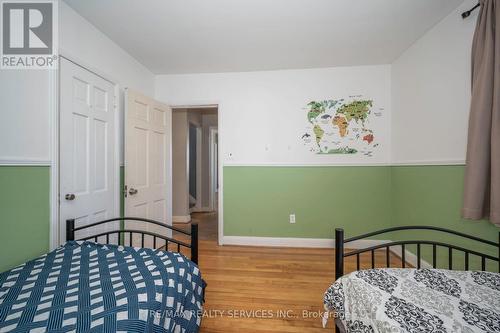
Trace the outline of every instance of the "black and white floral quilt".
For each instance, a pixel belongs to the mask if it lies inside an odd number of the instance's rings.
[[[343,324],[346,332],[409,332],[413,333],[432,332],[440,333],[449,332],[500,332],[500,273],[472,271],[456,271],[432,269],[393,269],[387,268],[356,271],[337,280],[325,293],[324,304],[327,311],[335,312]]]

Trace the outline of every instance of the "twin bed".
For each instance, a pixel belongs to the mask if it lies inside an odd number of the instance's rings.
[[[336,282],[326,290],[324,301],[325,309],[334,315],[336,332],[431,332],[500,332],[500,274],[485,271],[488,264],[497,265],[500,273],[500,235],[498,243],[446,229],[425,226],[391,228],[346,239],[342,229],[336,229],[335,248],[335,258]],[[358,250],[344,251],[348,244],[355,241],[385,233],[406,230],[431,230],[463,237],[495,248],[497,256],[437,241],[411,240],[386,243]],[[405,247],[409,245],[416,246],[415,268],[406,268],[407,264]],[[391,248],[399,247],[401,251],[401,268],[391,268]],[[345,257],[355,257],[357,270],[344,276],[344,261]],[[438,253],[443,247],[445,250],[449,269],[437,269]],[[453,255],[458,252],[463,253],[463,270],[453,270]],[[423,268],[422,251],[423,246],[431,248],[432,263]],[[360,256],[367,253],[371,259],[371,269],[360,270]],[[384,268],[376,268],[375,253],[382,250],[385,252]],[[477,257],[482,270],[470,271],[470,262],[473,257]]]
[[[137,218],[117,218],[75,228],[75,220],[67,220],[66,244],[49,253],[15,268],[0,275],[0,332],[180,332],[191,333],[198,332],[202,315],[205,283],[202,279],[197,263],[198,257],[198,238],[197,225],[193,224],[190,233],[152,220]],[[128,221],[153,226],[158,230],[162,228],[167,230],[161,233],[137,229],[127,229],[122,226]],[[109,230],[93,235],[87,235],[79,240],[75,240],[75,233],[98,226],[100,230]],[[190,243],[167,236],[173,230],[190,239]],[[191,260],[181,253],[181,249],[190,249]],[[117,230],[110,230],[105,225],[115,225],[122,224]],[[177,252],[168,251],[169,245],[177,248]],[[135,241],[139,241],[142,247],[132,247]],[[145,248],[146,242],[154,245],[152,249]],[[130,246],[124,246],[127,239]],[[163,244],[161,250],[156,247]],[[114,241],[118,244],[108,244]]]
[[[201,323],[205,285],[198,267],[198,230],[195,224],[189,232],[151,220],[136,218],[117,218],[77,227],[74,220],[67,220],[66,244],[47,254],[4,273],[0,274],[0,332],[175,332],[191,333],[198,332]],[[346,239],[342,229],[336,229],[335,246],[336,282],[325,292],[324,303],[326,309],[335,314],[335,330],[341,332],[500,332],[500,273],[485,272],[488,263],[500,266],[500,238],[498,243],[440,228],[424,226],[391,228]],[[411,240],[386,243],[358,250],[344,251],[349,243],[389,232],[424,229],[447,233],[473,240],[495,248],[498,256],[437,241]],[[153,232],[148,228],[128,229],[123,226],[127,220],[170,230],[162,233]],[[407,268],[405,248],[408,244],[416,246],[416,268]],[[432,248],[432,268],[422,268],[422,246]],[[448,270],[437,269],[438,249],[447,248]],[[345,257],[356,257],[356,271],[344,276],[344,261]],[[464,254],[463,271],[453,271],[453,255],[456,251]],[[391,250],[400,246],[401,268],[391,268]],[[75,233],[95,227],[106,231],[76,239]],[[376,251],[385,250],[385,268],[375,268]],[[365,253],[371,254],[371,269],[361,270],[360,256]],[[482,270],[469,271],[471,257],[478,257]],[[167,236],[174,230],[191,241],[184,241]],[[110,230],[104,225],[122,223],[116,230]],[[182,248],[190,250],[191,259],[180,253]],[[170,244],[177,248],[176,252],[168,251]],[[141,247],[132,247],[138,241]],[[147,242],[153,249],[145,248]]]

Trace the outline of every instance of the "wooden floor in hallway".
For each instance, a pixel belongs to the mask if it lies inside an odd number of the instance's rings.
[[[193,220],[199,224],[200,236],[199,263],[203,278],[207,282],[205,310],[206,316],[202,319],[201,333],[229,332],[246,333],[297,332],[328,332],[333,330],[333,319],[328,320],[328,329],[323,329],[320,315],[323,311],[323,296],[325,291],[334,280],[334,249],[288,248],[237,246],[218,246],[216,239],[217,231],[217,214],[193,214]],[[353,271],[355,262],[346,262],[346,271]],[[369,255],[361,259],[363,267],[368,268]],[[385,260],[385,253],[376,253],[380,263]],[[188,228],[187,224],[180,227]],[[207,236],[212,234],[213,238]]]

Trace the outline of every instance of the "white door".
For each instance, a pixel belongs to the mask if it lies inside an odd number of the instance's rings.
[[[59,239],[62,244],[65,240],[65,220],[71,218],[75,219],[76,227],[109,218],[118,217],[118,188],[116,182],[118,170],[115,153],[116,145],[115,135],[116,117],[114,84],[62,57],[60,72],[60,187],[59,195],[60,205],[60,218]],[[77,239],[86,236],[91,232],[95,234],[114,227],[109,225],[105,227],[100,226],[84,230],[76,235]]]
[[[172,220],[171,203],[172,199],[171,192],[171,123],[172,113],[169,107],[137,92],[126,89],[125,108],[125,184],[126,188],[125,207],[125,216],[149,218],[170,225]],[[139,229],[167,235],[165,228],[138,222],[127,222],[127,228]],[[132,246],[140,246],[140,235],[134,235]],[[145,247],[151,247],[152,237],[146,237]],[[125,238],[125,244],[128,245],[129,239],[126,233]],[[157,247],[164,245],[157,242]]]

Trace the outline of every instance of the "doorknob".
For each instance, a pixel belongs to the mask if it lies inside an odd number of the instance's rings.
[[[75,194],[66,194],[65,197],[66,200],[71,201],[75,199],[76,198]]]
[[[133,188],[130,188],[129,193],[130,195],[134,195],[138,193],[138,190]]]

